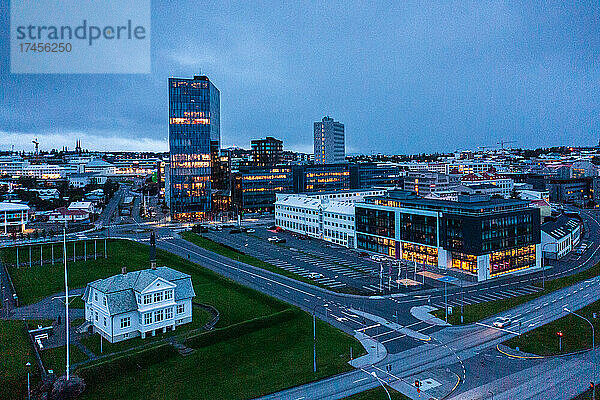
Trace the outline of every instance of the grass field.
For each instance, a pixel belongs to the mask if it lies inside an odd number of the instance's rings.
[[[97,387],[89,385],[84,398],[149,398],[153,399],[172,398],[249,398],[352,369],[347,363],[352,346],[355,357],[365,352],[361,345],[353,338],[322,322],[317,324],[318,348],[318,373],[315,377],[312,372],[312,317],[301,311],[297,316],[286,322],[197,349],[190,355],[183,357],[179,354],[149,368],[137,369],[132,364],[131,373],[122,375],[118,380],[105,382]],[[157,265],[166,265],[191,275],[196,295],[195,301],[211,305],[217,308],[221,315],[217,327],[224,327],[251,319],[270,315],[289,308],[287,304],[240,285],[196,264],[159,250],[157,254]],[[149,267],[148,247],[134,242],[114,240],[108,243],[108,258],[69,263],[69,287],[83,287],[87,282],[120,273],[122,265],[130,271]],[[62,265],[11,269],[17,291],[24,302],[31,303],[62,290],[64,284]],[[60,370],[64,348],[48,351],[44,357],[56,370]],[[99,347],[92,339],[88,344],[93,351]],[[79,360],[78,349],[72,353],[73,360]],[[16,371],[20,361],[10,367]],[[6,342],[14,343],[14,337]],[[18,374],[15,381],[23,377]]]
[[[66,346],[63,346],[55,348],[41,350],[40,354],[43,363],[46,370],[53,370],[56,376],[60,376],[64,374],[66,362]],[[88,359],[89,358],[74,345],[70,345],[70,361],[71,365]]]
[[[541,326],[518,337],[513,338],[504,343],[511,348],[515,348],[518,346],[521,351],[541,355],[551,355],[571,353],[579,350],[588,349],[592,347],[591,332],[591,328],[587,322],[573,315],[569,314],[564,317],[545,325]],[[594,324],[596,344],[600,339],[600,318],[593,319],[593,313],[600,315],[600,302],[596,302],[575,312],[589,319]],[[563,332],[562,343],[562,350],[559,349],[559,339],[557,332]]]
[[[10,321],[2,320],[0,323],[0,399],[23,399],[26,394],[26,385],[27,373],[25,364],[29,361],[32,365],[30,370],[32,374],[32,380],[37,382],[39,374],[38,370],[23,321]]]
[[[545,289],[538,292],[523,296],[493,301],[489,302],[465,305],[463,309],[464,320],[464,324],[472,323],[510,309],[546,294],[572,285],[581,281],[595,277],[600,275],[600,262],[589,269],[573,275],[545,282]],[[454,325],[460,325],[460,307],[453,307],[453,314],[448,316],[448,322]],[[433,314],[438,317],[444,319],[445,313],[443,309],[434,312]],[[541,282],[537,286],[542,287]]]
[[[242,399],[251,398],[352,369],[347,363],[349,359],[350,346],[354,346],[355,354],[358,345],[352,338],[319,321],[317,325],[317,358],[318,372],[316,376],[312,373],[312,319],[308,314],[302,313],[300,318],[202,348],[185,357],[178,355],[161,363],[143,370],[136,370],[109,384],[96,387],[89,387],[83,398],[90,399],[122,398],[133,399],[163,399],[167,398],[188,399]]]
[[[345,398],[345,400],[389,400],[389,398],[385,391],[381,386],[377,388],[373,389]],[[392,400],[409,400],[409,398],[389,387],[386,387],[390,394]]]

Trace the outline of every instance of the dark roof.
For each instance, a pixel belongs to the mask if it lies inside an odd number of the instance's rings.
[[[541,230],[556,239],[559,239],[571,233],[580,226],[580,222],[576,218],[572,218],[562,214],[554,220],[549,221],[541,225]]]

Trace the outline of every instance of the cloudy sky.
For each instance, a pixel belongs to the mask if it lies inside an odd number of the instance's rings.
[[[221,145],[249,147],[250,139],[269,135],[284,139],[284,148],[312,152],[312,123],[327,114],[346,124],[347,153],[404,153],[444,151],[495,145],[500,140],[514,140],[519,147],[598,144],[600,109],[600,15],[598,2],[419,1],[366,2],[262,2],[152,1],[152,73],[148,75],[11,75],[8,70],[9,48],[7,0],[0,0],[0,81],[0,150],[32,148],[31,139],[38,136],[42,149],[72,145],[80,137],[86,149],[167,150],[167,77],[172,76],[190,77],[201,72],[209,76],[221,92]]]

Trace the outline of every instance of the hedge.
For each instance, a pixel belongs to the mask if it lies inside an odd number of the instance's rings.
[[[122,355],[78,368],[77,375],[83,378],[86,384],[92,386],[124,375],[131,372],[132,368],[142,369],[163,361],[178,354],[172,345],[166,343],[138,351],[125,353]]]
[[[255,332],[259,330],[271,327],[281,323],[286,322],[301,316],[302,311],[295,308],[288,308],[288,309],[266,316],[262,316],[225,327],[212,330],[208,332],[199,333],[185,339],[185,346],[197,349],[219,343],[237,337]]]

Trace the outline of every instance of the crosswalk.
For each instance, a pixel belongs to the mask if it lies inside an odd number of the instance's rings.
[[[459,307],[461,304],[466,305],[488,302],[527,295],[538,292],[543,289],[532,285],[522,287],[491,291],[483,289],[475,289],[471,291],[466,291],[464,297],[456,293],[448,297],[448,306]],[[445,299],[443,295],[431,302],[431,305],[438,308],[444,309],[445,305]]]

